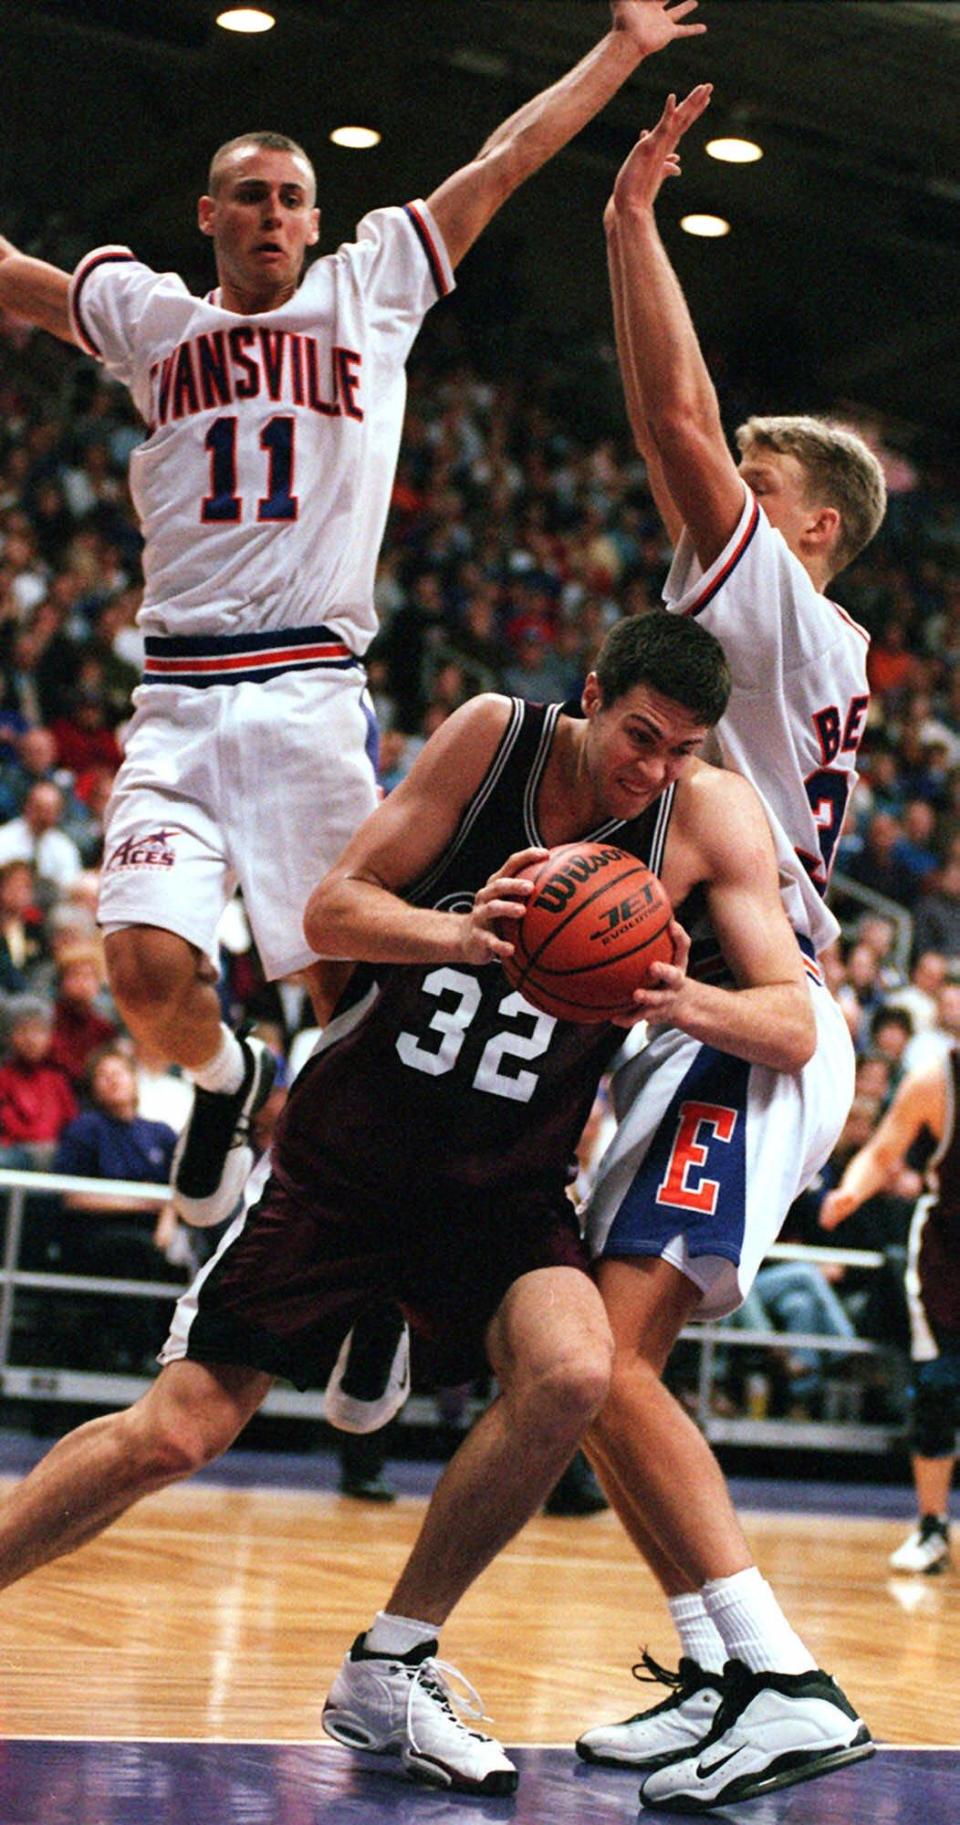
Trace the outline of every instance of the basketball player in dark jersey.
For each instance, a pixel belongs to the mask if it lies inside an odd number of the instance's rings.
[[[935,1144],[925,1171],[926,1188],[916,1204],[910,1229],[905,1283],[911,1330],[912,1392],[912,1465],[918,1512],[917,1526],[889,1559],[893,1570],[931,1574],[949,1567],[949,1496],[955,1457],[955,1435],[960,1406],[960,1123],[956,1120],[960,1095],[960,1049],[952,1047],[943,1059],[910,1073],[902,1082],[891,1105],[868,1143],[849,1161],[838,1187],[824,1198],[820,1216],[821,1226],[832,1230],[870,1197],[889,1187],[917,1140],[928,1134]]]
[[[607,1394],[612,1338],[566,1196],[567,1169],[599,1078],[621,1035],[611,1026],[576,1026],[537,1012],[510,988],[497,964],[512,949],[502,930],[521,915],[531,886],[524,872],[552,846],[578,838],[608,839],[644,858],[661,876],[678,914],[705,905],[735,987],[699,981],[687,970],[688,934],[674,921],[675,962],[656,966],[656,985],[635,993],[636,1020],[667,1021],[732,1054],[788,1072],[801,1069],[814,1050],[815,1024],[801,954],[781,907],[772,837],[758,797],[746,780],[700,763],[695,751],[726,705],[730,680],[720,644],[697,622],[656,615],[622,621],[609,635],[578,706],[542,709],[490,694],[467,703],[435,735],[402,785],[376,810],[307,905],[305,935],[320,956],[364,960],[291,1095],[276,1138],[268,1184],[178,1305],[158,1379],[135,1408],[77,1429],[0,1503],[0,1581],[5,1583],[92,1537],[139,1497],[208,1462],[231,1442],[280,1373],[300,1385],[323,1382],[353,1321],[373,1304],[396,1299],[447,1379],[492,1369],[500,1392],[444,1471],[407,1564],[384,1610],[350,1650],[326,1702],[324,1725],[340,1742],[399,1755],[409,1773],[428,1783],[493,1794],[513,1791],[517,1772],[497,1742],[459,1719],[436,1644],[440,1626],[472,1581],[542,1503]]]

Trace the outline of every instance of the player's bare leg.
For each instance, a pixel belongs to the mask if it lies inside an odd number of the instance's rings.
[[[489,1358],[501,1391],[455,1454],[437,1486],[412,1553],[389,1600],[388,1609],[441,1625],[473,1580],[538,1509],[572,1455],[587,1424],[604,1401],[611,1358],[609,1331],[597,1292],[586,1276],[568,1268],[546,1268],[523,1276],[509,1290],[488,1331]]]
[[[709,1579],[729,1576],[753,1564],[719,1464],[705,1439],[660,1379],[674,1341],[701,1299],[700,1290],[674,1267],[662,1260],[637,1258],[599,1262],[597,1275],[614,1338],[614,1362],[608,1399],[590,1429],[586,1444],[605,1485],[604,1466],[613,1470],[608,1495],[633,1542],[644,1555],[651,1538],[665,1556],[653,1568],[668,1596],[697,1589]]]
[[[447,1682],[451,1669],[435,1659],[439,1628],[460,1596],[541,1504],[573,1453],[582,1432],[606,1395],[611,1353],[610,1335],[598,1293],[587,1277],[569,1268],[548,1268],[525,1275],[509,1290],[488,1331],[488,1354],[502,1391],[453,1457],[434,1493],[418,1539],[390,1598],[371,1629],[357,1638],[334,1682],[322,1715],[326,1731],[344,1744],[401,1755],[405,1767],[420,1780],[476,1792],[509,1793],[516,1787],[517,1771],[496,1740],[482,1734],[471,1721],[482,1712],[470,1709],[471,1728],[455,1714],[456,1693]]]
[[[255,1370],[229,1365],[207,1366],[183,1360],[166,1366],[144,1397],[128,1410],[88,1422],[60,1440],[27,1477],[0,1500],[0,1587],[5,1587],[45,1563],[84,1545],[143,1497],[185,1477],[220,1455],[262,1403],[273,1378]]]
[[[178,935],[158,927],[135,925],[106,935],[107,972],[117,1006],[134,1037],[152,1053],[187,1068],[196,1085],[194,1108],[175,1152],[172,1172],[175,1206],[184,1221],[203,1228],[223,1221],[237,1209],[254,1160],[249,1134],[253,1119],[268,1097],[275,1072],[275,1060],[263,1040],[235,1036],[222,1022],[214,967],[200,950]]]
[[[106,934],[105,953],[109,985],[119,1013],[138,1044],[146,1046],[152,1054],[191,1071],[201,1067],[214,1055],[220,1042],[221,1012],[213,966],[198,948],[173,932],[150,926],[132,926]]]

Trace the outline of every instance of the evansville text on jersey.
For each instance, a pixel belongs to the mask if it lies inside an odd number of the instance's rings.
[[[151,432],[172,421],[256,397],[306,406],[322,416],[364,420],[361,398],[361,353],[338,345],[324,348],[315,336],[287,330],[242,324],[200,334],[183,342],[149,370],[152,401]]]

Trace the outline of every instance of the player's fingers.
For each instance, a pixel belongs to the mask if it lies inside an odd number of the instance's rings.
[[[500,876],[505,877],[521,874],[526,870],[534,868],[548,858],[550,852],[546,848],[533,846],[510,855],[499,871]]]

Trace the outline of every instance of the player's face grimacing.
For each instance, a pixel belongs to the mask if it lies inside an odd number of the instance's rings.
[[[584,741],[584,764],[596,798],[599,813],[627,821],[639,815],[681,774],[708,734],[708,727],[690,710],[646,684],[639,684],[604,708],[599,682],[592,673],[584,687],[583,704],[588,720]]]
[[[199,225],[214,241],[221,286],[260,308],[275,308],[293,294],[299,281],[307,248],[319,239],[319,210],[315,207],[312,174],[303,160],[290,153],[251,145],[240,146],[225,159],[215,195],[200,198]]]

